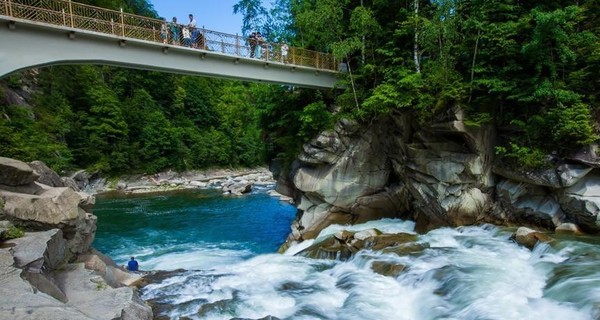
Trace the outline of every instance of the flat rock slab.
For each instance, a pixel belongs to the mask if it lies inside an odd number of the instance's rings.
[[[0,249],[0,298],[0,320],[85,320],[92,319],[71,306],[66,305],[51,297],[43,293],[34,291],[30,284],[23,280],[20,275],[23,270],[13,267],[13,255],[6,249]]]
[[[37,269],[41,268],[42,264],[51,269],[55,269],[64,261],[66,249],[66,242],[62,236],[62,231],[59,229],[54,229],[42,232],[28,232],[24,237],[11,240],[9,241],[17,245],[13,248],[14,262],[16,267],[21,268],[29,267]]]
[[[16,186],[29,184],[37,180],[39,176],[29,165],[24,162],[10,158],[0,157],[0,184],[11,186]]]
[[[83,313],[98,320],[127,319],[152,320],[152,314],[150,307],[146,306],[134,293],[133,289],[128,287],[114,288],[109,287],[101,277],[93,274],[93,272],[84,268],[84,263],[79,263],[75,264],[71,264],[64,270],[56,274],[55,278],[63,289],[68,298],[67,305],[75,307]]]

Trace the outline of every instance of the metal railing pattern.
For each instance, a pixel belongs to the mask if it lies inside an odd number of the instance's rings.
[[[223,33],[202,28],[187,31],[196,38],[183,39],[185,25],[173,25],[168,22],[118,11],[92,6],[68,0],[0,0],[0,15],[75,29],[90,31],[112,35],[121,39],[136,39],[160,43],[168,45],[178,45],[226,54],[239,57],[256,59],[265,61],[286,63],[292,65],[308,67],[322,70],[337,71],[337,65],[333,55],[289,46],[286,56],[281,43],[255,42],[251,39],[240,36]],[[171,30],[177,31],[172,34]]]

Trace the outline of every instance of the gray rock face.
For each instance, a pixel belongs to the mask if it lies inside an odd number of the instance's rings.
[[[29,184],[33,182],[39,177],[30,166],[23,162],[18,160],[2,157],[0,157],[0,185],[15,186],[25,185]]]
[[[382,120],[370,128],[361,128],[355,123],[348,121],[339,123],[334,131],[325,132],[304,147],[304,151],[299,157],[299,165],[292,172],[294,190],[287,194],[301,193],[298,208],[301,212],[287,242],[292,242],[313,237],[328,224],[346,220],[354,223],[387,217],[416,218],[422,229],[443,225],[471,224],[483,220],[482,216],[491,208],[492,200],[489,190],[494,184],[491,168],[491,146],[488,141],[492,141],[493,133],[486,128],[471,130],[465,127],[460,120],[463,114],[457,112],[438,125],[426,128],[415,126],[409,115],[398,115]]]
[[[10,240],[10,249],[0,249],[0,315],[0,319],[36,319],[53,320],[118,319],[147,320],[152,319],[152,310],[139,299],[136,291],[127,286],[140,279],[117,268],[111,260],[97,252],[89,255],[85,262],[89,269],[84,268],[84,263],[69,264],[73,259],[86,257],[82,253],[89,251],[96,229],[96,218],[91,212],[96,198],[73,188],[65,187],[55,187],[32,181],[39,178],[28,165],[15,160],[3,158],[2,163],[11,165],[0,167],[0,177],[11,177],[11,183],[0,185],[0,201],[3,217],[13,223],[30,229],[47,231],[27,232],[24,237]],[[58,184],[57,175],[39,163],[34,165],[42,168],[42,176],[51,180],[45,182],[53,185]],[[10,223],[2,221],[0,231]]]
[[[40,177],[36,180],[40,183],[53,187],[66,187],[63,181],[59,175],[47,166],[47,165],[40,161],[33,161],[29,163],[29,164]]]
[[[561,205],[565,212],[577,222],[584,231],[593,233],[600,232],[600,175],[596,174],[592,174],[582,179],[576,184],[568,188],[564,189],[559,199]]]
[[[324,132],[308,143],[288,174],[280,173],[277,191],[294,198],[299,211],[283,250],[292,243],[316,237],[322,229],[333,223],[341,224],[361,222],[388,217],[414,218],[418,232],[441,226],[469,225],[483,222],[502,223],[518,223],[553,230],[559,226],[571,230],[582,230],[586,232],[600,232],[600,161],[595,147],[586,149],[570,158],[558,159],[555,168],[526,172],[517,168],[510,168],[495,161],[494,143],[496,134],[492,128],[484,126],[472,128],[465,125],[463,112],[457,108],[430,125],[419,126],[410,113],[398,113],[382,118],[370,125],[362,125],[346,120],[337,124],[334,130]]]
[[[89,255],[86,259],[94,262],[93,268],[85,268],[89,263],[67,264],[67,242],[63,239],[61,230],[55,229],[43,232],[26,233],[25,237],[9,240],[14,245],[10,250],[0,248],[0,319],[117,319],[147,320],[152,319],[152,310],[140,300],[133,288],[123,286],[131,284],[140,277],[119,270],[109,258],[97,253]],[[116,288],[112,287],[107,281],[112,281]],[[98,272],[103,268],[104,273]]]
[[[4,209],[5,213],[9,218],[22,221],[42,224],[47,225],[74,225],[79,213],[78,208],[81,198],[76,192],[69,188],[46,188],[43,193],[37,195],[18,193],[0,190],[0,195],[5,201]]]
[[[24,320],[82,320],[93,319],[71,306],[66,305],[62,302],[42,292],[36,292],[30,284],[21,278],[22,270],[13,266],[13,257],[7,249],[0,249],[0,294],[2,297],[0,300],[0,320],[11,320],[15,319]]]
[[[498,201],[502,204],[503,208],[508,209],[508,215],[511,215],[510,220],[517,222],[528,223],[550,229],[553,229],[564,222],[566,217],[555,195],[542,186],[533,185],[522,182],[516,182],[509,180],[505,180],[498,183],[496,189]]]

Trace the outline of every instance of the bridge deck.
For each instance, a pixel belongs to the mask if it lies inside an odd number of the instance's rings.
[[[260,55],[254,56],[251,49],[251,42],[245,38],[200,28],[192,31],[199,40],[187,47],[179,45],[179,39],[172,39],[170,32],[165,32],[170,26],[164,21],[62,0],[0,0],[0,20],[8,23],[8,28],[0,28],[0,38],[4,44],[0,47],[0,76],[23,68],[55,64],[95,63],[179,73],[196,74],[218,77],[325,88],[334,88],[337,62],[332,55],[290,46],[286,57],[282,51],[282,44],[264,42],[260,44]]]

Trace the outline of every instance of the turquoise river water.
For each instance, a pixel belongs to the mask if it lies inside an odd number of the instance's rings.
[[[445,319],[570,319],[600,319],[600,239],[596,237],[560,237],[556,246],[538,245],[532,252],[510,241],[511,231],[488,225],[475,227],[443,228],[419,236],[418,242],[429,245],[423,252],[404,256],[376,251],[363,251],[348,261],[315,260],[293,255],[314,242],[310,240],[291,248],[284,254],[274,253],[286,237],[296,208],[268,196],[263,188],[243,197],[224,197],[216,190],[181,191],[169,194],[99,197],[94,213],[99,217],[95,247],[110,256],[121,265],[134,254],[144,270],[179,270],[168,274],[165,279],[147,286],[141,291],[143,298],[161,307],[162,315],[175,319],[186,317],[193,319],[258,319],[269,316],[285,319],[396,320]],[[353,226],[331,226],[321,232],[315,242],[342,229],[357,231],[373,227],[388,233],[402,232],[414,233],[414,222],[386,219]],[[370,269],[374,260],[404,265],[406,269],[396,277],[381,276]]]

